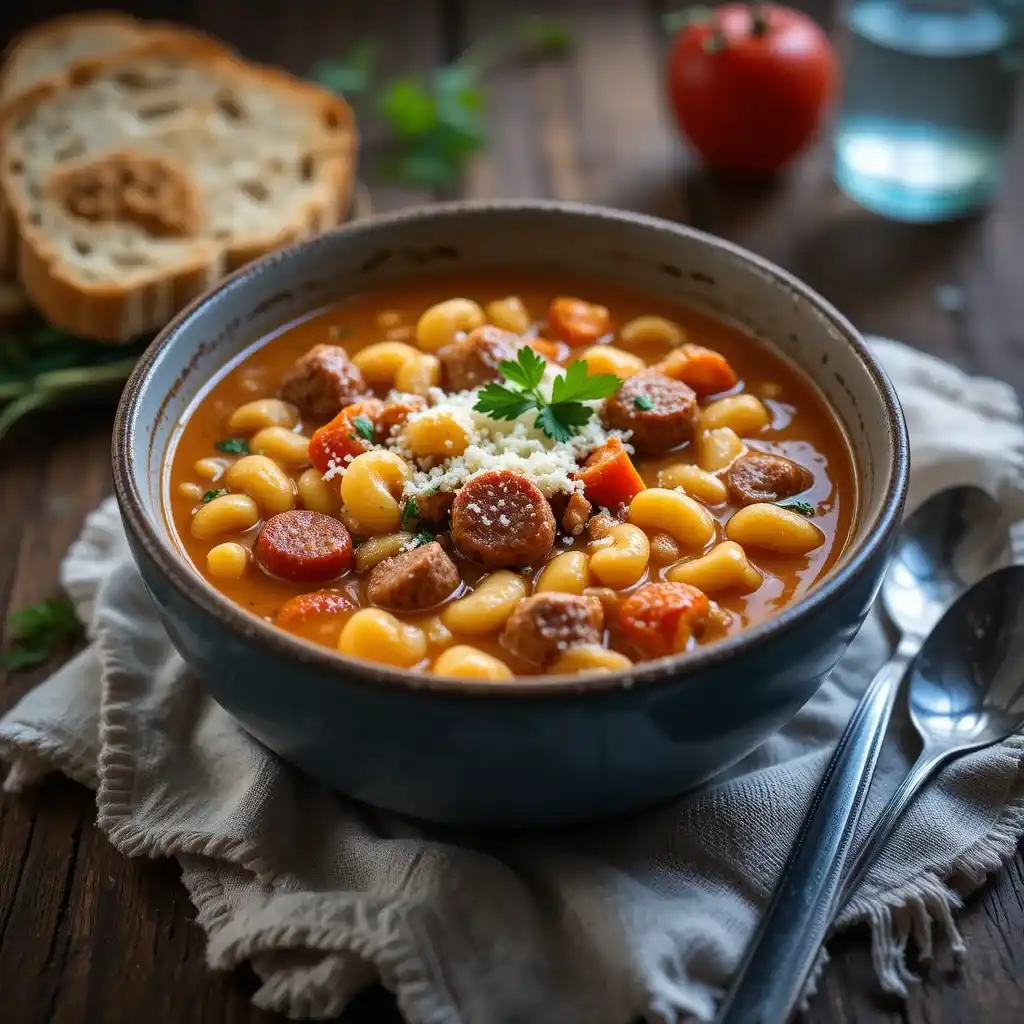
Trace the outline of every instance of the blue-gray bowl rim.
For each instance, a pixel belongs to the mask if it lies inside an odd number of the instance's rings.
[[[233,272],[185,308],[159,333],[141,357],[124,390],[117,411],[112,438],[113,486],[125,525],[180,596],[222,624],[278,656],[333,673],[344,673],[345,682],[501,700],[532,700],[676,683],[720,665],[741,652],[750,653],[815,618],[840,590],[851,584],[887,543],[900,520],[909,480],[909,440],[903,412],[889,378],[854,326],[825,299],[793,275],[760,256],[719,237],[651,215],[574,202],[551,200],[472,200],[429,204],[344,224],[315,237],[278,250]],[[173,544],[167,528],[161,530],[148,518],[134,474],[134,414],[158,355],[220,295],[242,287],[290,259],[295,252],[328,245],[340,234],[357,239],[392,223],[436,220],[448,216],[485,215],[490,211],[564,213],[644,226],[686,235],[749,262],[800,299],[812,303],[854,349],[874,381],[888,427],[893,457],[885,498],[859,543],[845,553],[846,562],[830,571],[805,597],[791,604],[772,617],[704,648],[637,664],[623,672],[528,676],[500,682],[431,676],[354,659],[281,630],[223,596],[191,566]]]

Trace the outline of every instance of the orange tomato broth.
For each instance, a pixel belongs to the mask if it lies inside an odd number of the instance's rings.
[[[857,489],[851,448],[839,420],[809,379],[785,359],[734,326],[698,310],[600,282],[560,278],[554,281],[524,274],[497,273],[417,280],[354,295],[285,327],[254,344],[211,381],[186,412],[165,462],[165,505],[172,535],[197,572],[206,577],[205,556],[214,544],[231,539],[252,548],[260,524],[241,535],[201,542],[188,529],[198,502],[179,493],[180,484],[194,482],[206,490],[224,485],[198,479],[193,466],[202,458],[229,458],[215,448],[215,442],[231,434],[226,425],[230,413],[248,401],[276,395],[279,381],[296,359],[317,343],[340,344],[351,354],[386,337],[415,345],[414,328],[421,313],[436,302],[462,295],[481,304],[511,295],[520,296],[542,337],[547,308],[555,296],[572,295],[609,307],[613,335],[628,320],[645,315],[663,315],[684,327],[689,341],[725,354],[741,379],[728,394],[744,392],[759,396],[772,414],[772,424],[753,441],[806,466],[814,475],[814,485],[799,497],[818,507],[813,522],[825,535],[825,542],[807,555],[795,556],[748,549],[748,558],[765,579],[753,594],[713,594],[713,600],[732,615],[727,634],[764,620],[805,595],[837,562],[852,534],[857,506]],[[365,595],[366,575],[350,571],[335,583],[300,585],[264,574],[254,559],[244,577],[238,581],[209,580],[220,592],[249,611],[271,622],[284,602],[299,593],[331,588],[347,593],[358,608],[370,605]],[[343,613],[295,626],[292,632],[333,649],[346,617]],[[694,462],[691,446],[656,458],[633,458],[647,486],[657,486],[659,469],[682,462]],[[538,673],[537,667],[517,662],[501,644],[497,635],[454,638],[500,658],[517,674]],[[449,548],[464,583],[451,599],[465,595],[486,572]],[[604,644],[638,661],[647,657],[609,625],[605,630]],[[660,344],[626,347],[613,336],[611,343],[640,355],[652,365],[668,351]],[[664,577],[669,566],[650,564],[644,577],[622,595]],[[426,627],[437,622],[437,609],[425,614],[394,613],[403,620]],[[736,509],[731,502],[709,509],[722,527]],[[428,631],[429,657],[415,668],[425,669],[447,643],[434,644]],[[582,536],[570,548],[557,539],[549,558],[568,550],[587,548]],[[301,424],[295,428],[308,437],[318,424]],[[378,317],[386,312],[395,326],[383,327]],[[535,581],[543,566],[535,566],[528,575]],[[295,480],[302,470],[288,472]]]

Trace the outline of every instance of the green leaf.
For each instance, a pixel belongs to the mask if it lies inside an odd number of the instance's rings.
[[[81,635],[83,626],[78,619],[70,602],[65,599],[55,599],[28,606],[11,615],[8,620],[9,632],[11,639],[9,648],[0,659],[0,665],[8,671],[16,671],[42,664],[64,643]]]
[[[589,375],[587,361],[582,360],[571,363],[563,375],[556,377],[553,383],[552,403],[588,401],[600,399],[615,393],[621,386],[622,382],[615,374],[605,374]]]
[[[400,526],[401,530],[408,532],[410,521],[419,517],[419,509],[415,498],[411,497],[406,502],[402,511]]]
[[[654,402],[650,395],[646,394],[639,394],[634,400],[634,405],[638,410],[645,411],[651,411],[654,407]]]
[[[492,382],[479,391],[474,409],[499,420],[514,420],[530,409],[536,407],[537,402],[534,396],[514,391]]]
[[[484,133],[481,115],[484,104],[483,92],[474,82],[473,73],[464,67],[453,65],[440,68],[434,73],[433,84],[436,111],[439,124],[450,130],[456,138],[472,144],[483,143]]]
[[[374,423],[368,418],[360,414],[353,418],[352,423],[359,437],[367,441],[372,441],[374,433]]]
[[[778,507],[788,509],[800,515],[807,517],[812,517],[816,515],[816,510],[814,506],[805,501],[797,499],[790,499],[777,502]]]
[[[386,85],[379,100],[380,110],[398,136],[404,139],[417,138],[435,129],[438,124],[438,116],[435,100],[419,76],[411,75],[395,79]]]
[[[377,45],[372,39],[363,39],[356,42],[344,56],[336,60],[326,60],[315,62],[311,70],[311,78],[327,88],[349,97],[364,93],[370,88],[373,69],[377,55]]]
[[[249,453],[248,441],[245,438],[235,437],[218,440],[215,444],[216,449],[227,454],[234,454],[243,455]]]
[[[526,390],[535,390],[543,378],[547,365],[546,360],[526,344],[518,350],[515,360],[502,360],[497,367],[506,380]]]
[[[563,57],[572,51],[574,43],[570,29],[563,22],[538,17],[525,19],[522,25],[521,31],[524,41],[544,56],[553,57]]]
[[[212,489],[206,491],[201,499],[201,503],[205,505],[212,501],[218,497],[227,494],[229,490],[222,488]]]
[[[411,541],[410,549],[426,544],[430,543],[434,540],[434,536],[432,532],[425,529],[420,529]]]
[[[566,424],[559,415],[557,406],[545,406],[539,410],[536,421],[536,425],[547,436],[557,442],[567,442],[571,440],[575,433],[571,426]],[[587,409],[588,417],[591,410]]]

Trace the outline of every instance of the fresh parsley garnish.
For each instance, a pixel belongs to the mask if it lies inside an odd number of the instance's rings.
[[[650,395],[646,394],[639,394],[634,400],[634,405],[638,410],[645,411],[651,411],[654,407],[654,402]]]
[[[206,491],[201,499],[201,503],[205,505],[217,498],[228,493],[227,489],[221,488],[216,489],[211,489]]]
[[[352,423],[357,434],[363,439],[367,441],[372,441],[374,433],[374,423],[368,418],[362,415],[358,415],[353,418]]]
[[[43,663],[63,644],[80,636],[83,628],[70,602],[65,599],[52,599],[28,606],[12,614],[8,620],[10,643],[8,649],[0,659],[0,664],[5,670],[13,672],[34,667]]]
[[[215,448],[224,453],[242,455],[249,453],[248,441],[245,438],[234,437],[218,440],[215,444]]]
[[[454,63],[437,68],[426,75],[405,74],[383,82],[374,80],[378,54],[374,40],[359,40],[340,60],[316,62],[311,75],[324,86],[342,94],[354,106],[360,125],[382,120],[389,136],[381,170],[387,176],[412,185],[431,188],[456,186],[468,160],[486,147],[483,80],[494,68],[517,55],[537,55],[559,58],[572,48],[571,34],[560,22],[528,16],[472,43]]]
[[[403,507],[402,511],[400,527],[402,531],[408,531],[410,521],[419,518],[419,509],[415,498],[409,498]]]
[[[428,530],[424,529],[420,529],[414,537],[410,545],[410,549],[430,543],[434,540],[433,534]]]
[[[507,384],[490,383],[480,390],[474,409],[499,420],[514,420],[530,409],[537,409],[536,424],[546,436],[557,442],[568,442],[589,420],[594,412],[585,402],[608,397],[620,388],[622,381],[613,374],[589,375],[586,361],[576,361],[553,381],[550,402],[541,394],[539,387],[548,363],[527,345],[518,351],[516,360],[502,360],[498,367]]]
[[[816,515],[816,510],[814,506],[805,501],[797,499],[792,499],[777,502],[778,507],[785,508],[805,517],[812,517]]]

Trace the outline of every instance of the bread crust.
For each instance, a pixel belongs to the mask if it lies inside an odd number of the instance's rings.
[[[0,103],[6,104],[35,86],[45,82],[57,85],[65,84],[70,69],[78,60],[43,78],[37,79],[27,88],[16,87],[20,67],[44,46],[48,40],[57,38],[70,32],[106,29],[124,35],[123,43],[100,56],[104,58],[129,53],[161,36],[180,39],[225,55],[238,55],[234,48],[200,31],[186,26],[163,22],[144,22],[124,13],[112,11],[93,11],[59,16],[32,26],[15,37],[4,50],[0,67]],[[101,59],[95,57],[82,60]]]
[[[194,256],[174,266],[122,282],[86,281],[62,261],[47,233],[30,225],[21,191],[14,186],[10,160],[4,159],[0,171],[0,270],[13,266],[31,301],[48,321],[70,331],[104,340],[125,341],[143,332],[157,329],[228,272],[283,245],[307,237],[338,223],[347,213],[353,188],[356,147],[355,125],[351,109],[341,97],[277,69],[250,64],[207,45],[205,37],[189,33],[159,33],[129,51],[72,65],[62,81],[47,80],[22,94],[0,110],[0,153],[9,154],[11,136],[21,118],[63,90],[80,89],[103,75],[151,57],[172,57],[206,65],[244,94],[245,85],[253,81],[303,97],[331,129],[331,145],[317,153],[317,178],[323,183],[316,200],[305,203],[294,218],[274,231],[219,243],[212,238],[197,238]]]

